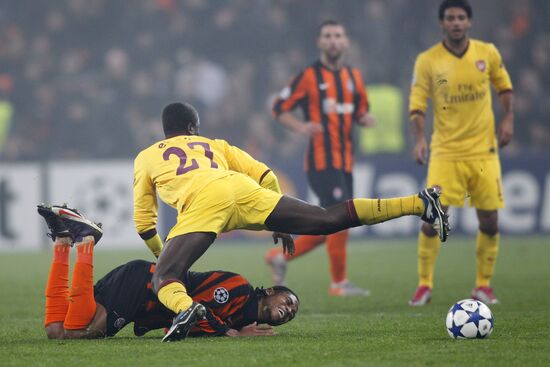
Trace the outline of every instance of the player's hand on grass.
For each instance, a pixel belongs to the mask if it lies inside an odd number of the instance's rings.
[[[509,144],[513,136],[514,132],[514,120],[512,114],[508,114],[508,115],[504,117],[499,127],[498,135],[498,139],[499,147],[503,147]]]
[[[231,329],[225,334],[233,337],[242,336],[272,336],[276,335],[276,334],[272,326],[265,325],[261,326],[258,326],[257,322],[244,326],[241,330]]]
[[[428,145],[426,140],[425,137],[420,137],[422,138],[417,139],[417,141],[414,148],[414,153],[415,159],[417,163],[422,165],[427,163],[428,159]]]
[[[273,232],[272,236],[275,244],[278,244],[280,238],[282,242],[283,252],[283,253],[293,255],[295,251],[294,241],[291,235],[285,233],[277,232]]]
[[[323,127],[320,123],[312,122],[307,122],[305,123],[300,125],[300,133],[306,136],[310,137],[323,132]]]
[[[358,122],[358,124],[364,127],[372,127],[376,125],[376,121],[373,116],[369,113],[368,112],[359,117]]]

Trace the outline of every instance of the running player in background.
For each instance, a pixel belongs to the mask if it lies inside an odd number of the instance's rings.
[[[300,234],[327,235],[360,225],[370,225],[407,215],[417,215],[434,226],[444,242],[448,233],[448,223],[439,203],[440,190],[433,188],[426,189],[417,194],[399,198],[383,199],[352,199],[327,208],[312,205],[297,199],[281,194],[277,178],[269,168],[246,153],[222,140],[214,140],[198,136],[200,123],[197,111],[190,104],[174,103],[165,107],[162,114],[162,122],[166,139],[157,142],[140,152],[134,161],[134,220],[137,232],[156,255],[161,250],[152,280],[152,287],[161,303],[178,315],[163,341],[179,340],[185,338],[193,324],[205,316],[205,309],[200,303],[194,302],[181,278],[212,244],[219,233],[240,229],[273,231],[274,241],[282,240],[284,250],[293,253],[294,247],[292,237],[287,233]],[[168,234],[164,249],[156,229],[158,204],[157,195],[166,203],[177,209],[177,221]]]
[[[476,207],[479,224],[476,246],[476,283],[471,296],[488,304],[493,304],[498,302],[490,286],[499,245],[498,210],[504,206],[498,149],[507,145],[513,136],[514,126],[512,85],[499,53],[494,44],[468,38],[468,31],[471,27],[472,9],[467,0],[444,0],[439,7],[439,20],[444,36],[442,41],[418,56],[415,64],[410,99],[410,114],[416,139],[415,157],[418,164],[426,164],[428,160],[428,148],[424,128],[428,99],[432,100],[434,115],[434,124],[430,150],[427,184],[441,187],[443,193],[441,199],[443,206],[463,206],[465,197],[469,196],[470,205]],[[418,257],[419,285],[409,304],[415,306],[420,306],[430,302],[433,286],[433,271],[440,244],[436,232],[429,226],[423,225],[419,234]],[[504,115],[496,135],[492,108],[491,83],[495,88],[504,111]]]
[[[274,103],[273,113],[277,120],[294,132],[308,136],[310,140],[305,159],[305,168],[310,187],[319,199],[321,207],[327,207],[353,198],[353,141],[352,137],[353,123],[368,127],[375,123],[368,111],[368,102],[361,72],[357,69],[344,64],[344,56],[349,44],[344,25],[332,20],[327,20],[321,24],[317,45],[320,51],[320,59],[300,72],[281,93]],[[354,285],[347,279],[346,262],[346,247],[348,236],[348,229],[326,236],[301,236],[295,241],[295,256],[286,255],[279,249],[273,249],[266,254],[266,263],[271,266],[273,283],[284,285],[287,267],[287,262],[307,253],[316,247],[326,242],[332,282],[328,293],[335,296],[368,295],[369,292]],[[299,106],[304,114],[302,119],[295,116],[291,111]]]
[[[142,260],[135,260],[114,269],[93,285],[93,257],[94,249],[102,235],[102,229],[73,209],[58,206],[48,207],[40,205],[37,212],[45,219],[54,241],[54,255],[49,274],[46,290],[46,307],[45,330],[49,339],[75,339],[112,337],[128,324],[134,321],[134,334],[139,337],[151,330],[170,327],[176,314],[161,305],[152,290],[151,281],[156,264]],[[299,300],[295,293],[286,287],[254,288],[241,275],[223,271],[188,272],[180,279],[186,284],[190,296],[205,306],[206,317],[196,323],[190,331],[190,336],[266,336],[275,335],[272,326],[260,326],[258,324],[281,325],[294,319],[299,307]],[[69,253],[74,243],[77,252],[71,287],[69,291]]]

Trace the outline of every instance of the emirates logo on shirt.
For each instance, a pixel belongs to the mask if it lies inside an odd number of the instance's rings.
[[[477,67],[479,71],[484,72],[486,68],[486,64],[484,60],[479,60],[477,61],[476,62],[476,67]]]

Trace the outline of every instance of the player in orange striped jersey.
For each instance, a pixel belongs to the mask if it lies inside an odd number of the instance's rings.
[[[93,250],[102,234],[101,228],[85,218],[76,210],[57,206],[52,207],[38,206],[38,212],[45,218],[54,240],[54,254],[46,289],[46,309],[45,330],[49,339],[74,339],[112,337],[128,324],[134,321],[134,334],[140,337],[150,330],[170,327],[176,314],[162,305],[152,290],[152,278],[155,268],[155,263],[136,259],[114,269],[93,285]],[[190,272],[183,275],[181,280],[186,284],[188,292],[195,302],[200,302],[206,308],[206,317],[196,323],[190,331],[190,336],[226,335],[231,336],[269,336],[275,334],[272,327],[258,324],[281,325],[292,320],[298,311],[299,301],[295,293],[286,287],[254,288],[245,278],[238,274],[222,271]],[[69,276],[69,254],[73,243],[76,247],[77,255],[70,291],[68,286]]]
[[[300,72],[281,93],[274,103],[273,113],[277,120],[295,132],[308,136],[310,140],[305,159],[305,168],[310,186],[320,200],[320,206],[327,207],[353,198],[353,148],[352,131],[354,123],[364,126],[373,126],[374,120],[368,112],[368,100],[360,70],[343,64],[344,54],[349,44],[344,26],[334,20],[327,20],[321,24],[317,45],[320,51],[320,59]],[[347,280],[346,267],[346,244],[349,231],[345,230],[328,236],[301,236],[295,243],[296,251],[293,257],[284,254],[278,249],[274,249],[266,254],[266,260],[272,269],[273,280],[277,285],[285,282],[286,262],[305,254],[326,241],[329,257],[332,282],[329,293],[336,296],[357,295],[368,295],[368,291],[355,286]],[[299,106],[303,113],[303,120],[293,115],[291,111]]]

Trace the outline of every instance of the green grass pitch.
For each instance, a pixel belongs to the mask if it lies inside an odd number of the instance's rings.
[[[414,239],[389,241],[354,240],[348,250],[349,277],[352,281],[371,290],[371,296],[366,298],[334,298],[327,295],[329,278],[326,252],[323,247],[289,265],[289,286],[299,294],[302,302],[300,312],[294,321],[277,329],[278,336],[261,338],[209,338],[189,339],[179,343],[160,344],[161,331],[152,332],[141,338],[133,337],[131,325],[113,338],[105,340],[61,341],[47,341],[42,327],[44,300],[43,293],[51,256],[51,252],[29,253],[0,253],[0,366],[224,366],[427,366],[465,365],[490,366],[550,366],[550,237],[504,237],[493,284],[502,303],[491,307],[496,320],[494,334],[487,340],[452,340],[445,331],[444,321],[448,308],[457,300],[468,298],[473,285],[475,260],[473,238],[451,238],[441,250],[436,269],[436,281],[432,303],[423,308],[411,308],[406,304],[416,285],[416,245]],[[268,240],[258,240],[253,243],[231,244],[223,239],[217,242],[195,266],[195,270],[229,270],[241,273],[255,285],[269,285],[269,273],[263,263],[263,253],[268,247]],[[148,251],[116,252],[104,250],[97,246],[95,273],[97,279],[115,266],[135,258],[152,259]]]

